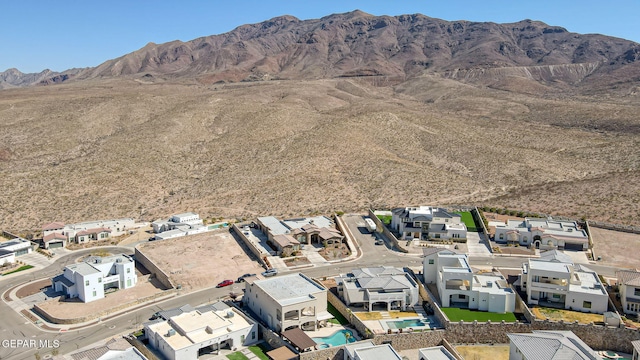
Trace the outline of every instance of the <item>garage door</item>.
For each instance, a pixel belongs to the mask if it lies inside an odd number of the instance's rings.
[[[22,249],[15,252],[16,256],[25,255],[23,254],[28,254],[28,248],[26,249]]]
[[[49,245],[50,250],[51,249],[56,248],[61,248],[63,247],[63,243],[61,242],[53,242],[49,243]]]

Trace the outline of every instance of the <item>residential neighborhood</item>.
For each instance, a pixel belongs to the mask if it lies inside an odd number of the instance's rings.
[[[418,206],[379,211],[379,215],[318,216],[280,219],[271,215],[223,227],[207,227],[196,212],[179,213],[149,225],[129,219],[71,224],[51,223],[43,227],[41,237],[30,241],[19,237],[0,243],[0,260],[9,265],[28,255],[44,257],[33,249],[56,249],[70,260],[38,290],[25,291],[32,281],[6,291],[4,297],[48,327],[68,331],[70,325],[89,329],[104,321],[114,321],[123,314],[153,313],[141,319],[138,314],[127,336],[131,358],[186,360],[263,356],[267,359],[436,359],[458,359],[486,343],[503,343],[499,349],[509,359],[553,358],[561,355],[587,359],[607,358],[605,354],[633,354],[640,339],[627,317],[637,316],[640,294],[639,271],[620,269],[599,274],[597,261],[589,260],[580,246],[572,248],[568,242],[543,245],[544,229],[589,235],[577,222],[527,219],[505,221],[504,229],[498,224],[493,242],[481,221],[484,212],[474,207],[453,210],[442,207]],[[198,248],[203,262],[177,258],[175,252],[162,257],[147,247]],[[319,251],[345,247],[351,256],[331,261],[313,255]],[[133,240],[130,245],[106,249],[96,234]],[[114,343],[94,346],[102,352],[115,354]],[[610,332],[612,337],[583,338],[584,333]],[[67,250],[65,244],[84,244],[85,250]],[[237,267],[245,256],[256,268]],[[477,344],[470,348],[455,344],[468,343],[472,333]],[[204,283],[196,277],[210,278],[219,274],[227,276]],[[612,342],[614,334],[632,340]],[[564,321],[548,317],[561,311]],[[117,249],[135,251],[133,255],[113,251]],[[212,263],[216,248],[223,253]],[[607,291],[614,288],[602,279],[615,283],[615,294]],[[168,301],[176,305],[166,308],[159,304]],[[49,256],[50,265],[56,263],[55,256]],[[203,241],[216,245],[203,248]],[[512,252],[522,246],[522,255]]]

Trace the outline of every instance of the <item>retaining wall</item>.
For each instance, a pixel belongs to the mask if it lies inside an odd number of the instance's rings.
[[[337,296],[330,291],[327,291],[327,298],[328,302],[332,304],[349,322],[358,332],[363,339],[372,338],[373,335],[366,325],[356,316],[352,312]]]
[[[36,304],[34,305],[33,310],[48,322],[56,324],[73,324],[84,323],[96,319],[128,310],[128,308],[141,304],[148,305],[147,303],[160,298],[168,298],[176,295],[175,289],[164,291],[160,293],[142,298],[140,298],[134,301],[122,304],[112,308],[103,310],[84,317],[70,318],[58,318],[50,314]]]
[[[406,253],[410,252],[406,248],[401,245],[399,241],[396,237],[382,222],[375,214],[372,209],[368,209],[368,215],[376,224],[379,229],[382,229],[382,233],[390,240],[395,248],[402,252]]]
[[[355,238],[348,227],[344,224],[343,219],[338,216],[334,214],[335,223],[337,228],[345,237],[345,241],[351,252],[356,252],[356,255],[359,256],[361,255],[361,250],[356,241]]]
[[[241,229],[236,223],[232,224],[232,229],[235,235],[237,235],[257,258],[261,265],[267,269],[271,268],[270,267],[265,260],[265,256],[266,257],[272,256],[270,255],[272,254],[266,253],[256,246],[256,244],[248,238],[246,236]]]
[[[624,232],[631,233],[640,234],[640,227],[636,226],[627,225],[615,224],[606,223],[597,221],[589,220],[588,225],[599,228]]]
[[[162,283],[163,285],[169,289],[175,288],[168,275],[161,269],[151,260],[142,252],[136,246],[134,254],[136,261],[142,264],[148,271],[154,275],[156,279]]]

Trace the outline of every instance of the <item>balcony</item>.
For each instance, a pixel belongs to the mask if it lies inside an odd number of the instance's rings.
[[[465,291],[470,289],[470,282],[467,280],[447,280],[445,284],[445,289],[448,290],[461,290]]]
[[[567,285],[563,285],[551,283],[537,282],[533,282],[527,285],[530,289],[534,290],[545,291],[552,290],[556,292],[564,292],[568,291],[568,287]]]

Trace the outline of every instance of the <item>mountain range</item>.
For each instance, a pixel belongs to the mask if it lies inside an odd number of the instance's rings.
[[[92,68],[25,74],[13,69],[0,74],[0,181],[0,228],[28,234],[55,220],[67,223],[132,216],[149,222],[173,213],[196,211],[209,220],[254,218],[269,215],[288,217],[412,205],[442,205],[471,204],[625,224],[640,224],[640,79],[639,43],[600,35],[582,35],[532,20],[506,24],[438,20],[421,15],[375,16],[356,11],[302,21],[288,15],[240,27],[226,33],[183,42],[152,44]]]
[[[306,80],[338,77],[375,76],[400,82],[425,73],[435,73],[448,78],[511,90],[522,88],[522,81],[536,83],[525,86],[546,91],[556,88],[609,88],[623,83],[631,84],[640,80],[640,44],[627,40],[594,34],[587,35],[572,33],[561,27],[530,20],[501,24],[488,22],[444,21],[419,14],[395,16],[374,16],[357,10],[349,13],[329,15],[320,19],[300,20],[292,16],[281,16],[256,24],[242,25],[227,33],[203,37],[185,42],[177,41],[161,44],[150,43],[138,50],[91,68],[73,69],[57,73],[46,70],[37,74],[23,74],[13,68],[0,74],[0,87],[53,84],[72,81],[130,76],[167,79],[190,78],[205,84],[273,79]]]

